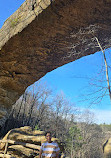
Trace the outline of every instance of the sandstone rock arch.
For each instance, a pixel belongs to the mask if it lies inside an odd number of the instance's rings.
[[[42,77],[47,73],[60,66],[75,60],[79,59],[81,57],[94,53],[99,50],[95,45],[94,36],[98,37],[99,40],[103,47],[107,48],[111,46],[111,10],[110,8],[111,4],[110,0],[70,0],[35,0],[30,4],[31,0],[26,0],[20,8],[10,17],[6,21],[0,31],[0,120],[1,118],[0,125],[5,121],[7,114],[10,110],[12,105],[23,93],[27,87]]]

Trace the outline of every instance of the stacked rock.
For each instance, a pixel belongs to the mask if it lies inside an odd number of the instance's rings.
[[[44,135],[44,131],[36,130],[31,130],[33,129],[29,126],[23,126],[25,127],[17,128],[13,129],[8,132],[0,142],[0,157],[9,158],[38,158],[40,147],[42,143],[46,141],[46,139]],[[52,138],[52,141],[56,141],[59,139],[55,138]]]

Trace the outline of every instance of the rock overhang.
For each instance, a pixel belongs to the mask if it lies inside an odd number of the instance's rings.
[[[0,95],[1,115],[5,116],[7,112],[15,102],[24,92],[27,87],[42,77],[47,73],[65,64],[78,59],[83,56],[89,55],[99,50],[96,46],[95,36],[96,38],[97,36],[103,48],[108,48],[111,44],[111,10],[110,8],[111,4],[111,0],[102,0],[98,1],[94,0],[53,0],[55,1],[47,0],[32,0],[34,1],[26,0],[22,5],[11,17],[9,17],[0,31],[0,45],[1,49],[0,54]]]

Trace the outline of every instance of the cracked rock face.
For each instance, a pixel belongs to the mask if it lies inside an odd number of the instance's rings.
[[[107,48],[111,46],[111,1],[109,0],[69,0],[56,0],[51,3],[50,0],[40,0],[39,2],[35,1],[32,9],[31,10],[32,5],[29,0],[27,0],[4,24],[4,25],[0,31],[0,48],[1,46],[0,55],[0,120],[1,118],[0,125],[2,126],[12,106],[16,101],[24,92],[27,87],[42,77],[47,73],[65,64],[78,59],[81,57],[92,54],[99,50],[96,46],[95,36],[98,38],[103,48]]]

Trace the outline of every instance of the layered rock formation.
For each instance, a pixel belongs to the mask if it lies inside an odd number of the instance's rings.
[[[46,141],[46,139],[44,135],[45,132],[44,131],[36,130],[31,130],[33,129],[29,126],[23,126],[25,127],[17,128],[13,129],[8,132],[2,140],[0,140],[0,157],[4,157],[3,156],[7,158],[39,158],[39,153],[41,144]],[[52,141],[56,141],[59,139],[52,137]],[[63,146],[59,145],[61,149],[61,147]],[[63,152],[62,149],[61,152]],[[7,143],[8,141],[8,145]]]
[[[28,0],[10,17],[9,17],[0,31],[0,48],[1,46],[0,55],[0,119],[1,119],[0,123],[1,127],[12,106],[16,101],[24,92],[27,87],[42,77],[47,73],[62,65],[78,59],[83,56],[90,55],[88,54],[94,53],[100,49],[94,46],[96,45],[95,38],[96,35],[104,49],[110,47],[111,35],[111,26],[110,28],[111,20],[111,1],[109,0],[69,0]]]

